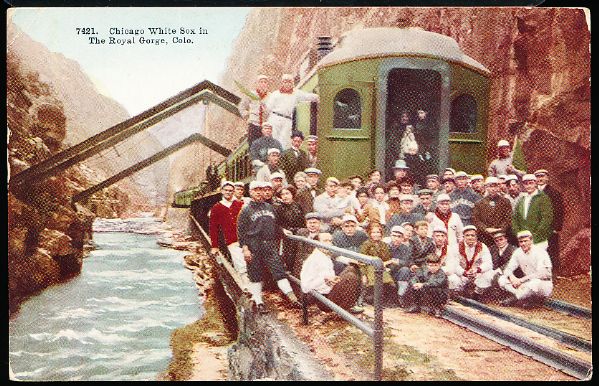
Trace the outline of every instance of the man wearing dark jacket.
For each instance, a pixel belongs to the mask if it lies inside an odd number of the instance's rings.
[[[290,302],[295,306],[299,305],[297,298],[293,292],[290,284],[286,277],[284,266],[278,254],[279,242],[282,230],[277,226],[275,212],[273,206],[263,201],[264,182],[252,181],[250,185],[250,194],[252,201],[242,209],[238,217],[237,226],[239,244],[242,249],[247,265],[247,270],[250,282],[248,288],[259,312],[264,313],[268,312],[262,300],[262,275],[265,268],[269,270],[278,286]]]
[[[556,273],[559,269],[559,233],[562,229],[564,216],[564,204],[562,195],[556,188],[548,184],[549,180],[548,171],[544,169],[536,170],[534,174],[537,178],[537,188],[548,196],[552,202],[553,214],[552,233],[548,241],[548,247],[547,251],[551,258],[554,271]]]
[[[296,173],[309,167],[309,161],[307,153],[300,148],[304,139],[304,134],[300,131],[293,131],[291,135],[291,147],[283,151],[279,163],[286,176],[289,181],[293,181]]]
[[[473,210],[472,219],[473,226],[477,226],[479,239],[489,247],[493,246],[493,234],[498,231],[507,232],[511,225],[511,220],[512,208],[509,200],[501,195],[498,178],[490,176],[486,179],[485,184],[487,189],[488,195],[476,203]]]

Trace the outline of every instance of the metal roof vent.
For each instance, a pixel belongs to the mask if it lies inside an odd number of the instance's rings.
[[[331,36],[320,36],[316,38],[318,39],[317,47],[317,59],[319,60],[323,58],[325,56],[332,51],[333,48]]]

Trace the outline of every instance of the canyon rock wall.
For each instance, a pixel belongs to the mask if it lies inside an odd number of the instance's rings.
[[[383,8],[256,8],[248,16],[245,26],[234,44],[224,73],[218,84],[241,96],[233,81],[237,80],[247,86],[252,85],[257,74],[264,73],[272,77],[274,89],[282,73],[297,72],[300,62],[307,50],[315,46],[317,36],[329,35],[336,39],[343,33],[356,28],[377,27],[418,27],[454,38],[464,52],[489,68],[492,74],[488,143],[490,156],[494,156],[494,146],[500,138],[512,140],[518,135],[530,173],[541,167],[549,171],[552,183],[560,190],[566,203],[561,256],[566,275],[589,271],[590,250],[579,248],[580,242],[568,246],[568,242],[588,237],[590,224],[590,35],[585,13],[582,9],[532,8]],[[207,136],[230,148],[234,148],[245,131],[244,122],[212,105],[208,113]],[[203,176],[207,163],[197,164],[195,175]],[[223,159],[212,154],[210,159]]]
[[[109,97],[102,95],[77,62],[68,58],[61,54],[49,51],[45,46],[33,40],[17,26],[9,20],[7,24],[7,50],[14,58],[19,60],[23,71],[37,74],[39,80],[52,88],[53,92],[61,102],[64,116],[64,131],[60,140],[50,141],[49,146],[55,151],[59,142],[65,148],[76,144],[129,118],[129,114],[124,107]],[[129,198],[128,206],[125,212],[119,212],[118,215],[125,215],[129,212],[139,210],[150,210],[166,201],[166,187],[164,182],[168,175],[168,160],[163,160],[117,183]],[[163,148],[159,141],[149,133],[145,132],[102,152],[100,156],[84,161],[91,168],[101,181],[139,161],[152,155]],[[40,121],[39,133],[44,131],[43,125],[53,121],[52,111],[45,111],[43,106],[37,117]],[[137,145],[143,141],[143,147]]]

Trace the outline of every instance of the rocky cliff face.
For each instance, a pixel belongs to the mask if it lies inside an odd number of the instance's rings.
[[[46,47],[32,39],[9,20],[7,24],[7,49],[15,59],[19,60],[24,71],[38,74],[40,81],[53,88],[53,92],[62,104],[65,123],[62,141],[65,148],[78,143],[124,120],[129,119],[129,115],[125,108],[112,99],[100,94],[93,83],[82,70],[78,63],[58,53],[50,52]],[[151,210],[152,206],[163,204],[167,200],[164,181],[168,173],[168,161],[163,160],[117,183],[129,198],[127,211],[144,210]],[[163,148],[159,141],[150,134],[146,132],[135,137],[135,145],[143,140],[144,147],[132,145],[132,142],[123,142],[105,151],[97,159],[84,161],[92,168],[100,181],[104,180],[140,160],[150,156]],[[45,121],[52,120],[52,113],[42,109],[38,118]],[[126,212],[118,212],[117,215],[124,215]]]
[[[450,36],[456,40],[464,52],[489,68],[492,73],[489,128],[489,155],[493,156],[495,143],[502,138],[513,140],[516,134],[523,143],[523,151],[530,172],[543,167],[550,172],[552,182],[563,194],[567,206],[561,246],[570,251],[567,256],[576,256],[573,261],[562,252],[567,273],[588,272],[591,252],[578,244],[567,246],[568,241],[587,237],[590,224],[589,200],[590,196],[590,34],[583,10],[574,9],[476,8],[287,8],[283,9],[259,8],[250,12],[243,30],[235,43],[220,85],[238,94],[234,79],[250,86],[258,73],[266,73],[275,80],[284,72],[296,72],[303,54],[316,44],[316,36],[329,35],[336,38],[346,31],[356,28],[394,26],[411,26]],[[207,136],[233,149],[245,129],[244,122],[212,106],[209,111]],[[208,164],[198,164],[197,174],[202,174]]]

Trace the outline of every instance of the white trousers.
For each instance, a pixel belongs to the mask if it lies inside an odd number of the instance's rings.
[[[235,270],[240,274],[243,274],[247,272],[247,268],[245,259],[243,253],[242,249],[237,241],[227,246],[232,259]]]
[[[518,299],[525,299],[535,295],[541,297],[547,297],[551,296],[553,288],[553,284],[551,280],[532,279],[521,284],[518,288],[514,288],[506,274],[499,277],[498,282],[499,286],[505,290],[513,294]]]
[[[489,288],[492,284],[493,279],[495,275],[495,271],[488,271],[476,275],[474,279],[474,284],[477,289],[484,289]],[[469,283],[470,279],[465,276],[459,276],[454,273],[448,274],[448,282],[450,290],[463,290],[465,286]]]
[[[292,124],[292,120],[273,114],[269,116],[268,122],[272,124],[272,137],[276,139],[281,143],[283,150],[287,149],[291,147],[291,138]]]

